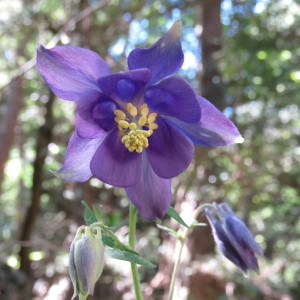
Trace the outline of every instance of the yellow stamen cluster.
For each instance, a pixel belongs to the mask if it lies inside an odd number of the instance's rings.
[[[127,149],[131,152],[135,151],[141,153],[143,149],[149,147],[148,141],[148,137],[152,135],[154,130],[158,128],[158,126],[155,122],[158,113],[149,113],[149,109],[147,104],[143,104],[138,108],[131,103],[126,104],[126,113],[121,110],[115,110],[114,113],[116,117],[114,119],[118,125],[119,130],[119,134],[122,138],[120,139]]]

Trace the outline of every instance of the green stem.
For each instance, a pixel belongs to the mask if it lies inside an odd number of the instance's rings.
[[[79,300],[86,300],[88,295],[82,295],[80,292],[79,296]]]
[[[168,299],[170,300],[174,299],[173,298],[175,287],[176,279],[181,261],[182,252],[186,239],[188,235],[189,231],[190,228],[186,228],[184,232],[179,239],[179,244],[177,244],[175,254],[176,259],[175,262],[172,274],[169,292],[169,296]]]
[[[175,262],[173,270],[170,284],[169,295],[168,300],[172,300],[173,299],[176,280],[178,274],[179,268],[181,261],[182,251],[185,243],[190,232],[193,227],[194,229],[194,223],[191,223],[188,228],[184,228],[186,229],[181,233],[178,233],[179,244],[177,244],[175,254],[176,259]],[[200,206],[196,209],[196,210],[193,217],[193,220],[196,220],[199,214],[205,210],[205,208],[214,207],[210,204],[204,204]]]
[[[135,207],[130,202],[129,219],[129,245],[132,250],[135,250],[135,239],[136,223],[137,211]],[[134,287],[136,298],[136,300],[141,300],[143,299],[141,291],[139,275],[138,271],[137,266],[135,263],[131,263],[131,269],[133,280]]]
[[[115,244],[117,245],[119,249],[128,251],[132,251],[121,242],[119,240],[115,234],[105,225],[99,222],[98,222],[91,224],[91,228],[95,227],[99,227],[114,240]]]

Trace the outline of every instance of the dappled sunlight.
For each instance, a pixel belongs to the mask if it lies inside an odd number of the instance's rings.
[[[299,45],[300,5],[294,0],[221,1],[219,19],[214,14],[217,2],[192,0],[138,1],[101,0],[97,1],[29,1],[14,0],[1,2],[0,19],[1,44],[0,49],[0,212],[0,298],[20,300],[71,299],[73,294],[72,282],[69,278],[69,259],[70,245],[79,226],[87,223],[83,200],[90,208],[97,207],[97,215],[121,244],[128,244],[130,228],[128,224],[130,201],[123,189],[114,187],[114,181],[103,182],[94,177],[85,182],[64,181],[56,175],[64,163],[69,138],[78,128],[78,121],[82,124],[79,138],[86,142],[71,151],[74,157],[80,156],[80,164],[75,164],[71,157],[68,163],[81,169],[88,165],[91,136],[87,135],[87,120],[90,115],[94,117],[92,126],[101,124],[103,115],[92,108],[83,109],[79,116],[76,103],[57,98],[42,80],[35,66],[37,44],[43,44],[48,49],[57,46],[76,46],[92,50],[101,56],[113,73],[130,69],[135,71],[134,86],[126,90],[124,81],[112,93],[111,82],[101,82],[101,76],[96,76],[91,80],[90,74],[110,72],[98,60],[97,68],[84,63],[89,59],[79,54],[71,67],[72,58],[67,54],[65,68],[74,73],[74,81],[58,72],[60,67],[51,72],[48,80],[57,84],[65,97],[71,86],[76,90],[78,86],[101,87],[120,104],[120,97],[129,97],[134,89],[137,102],[133,104],[139,114],[123,106],[124,117],[112,114],[112,124],[120,127],[114,135],[136,154],[145,153],[151,141],[164,125],[159,121],[169,114],[188,119],[193,113],[209,124],[200,135],[199,131],[169,119],[182,153],[189,150],[180,137],[190,131],[187,141],[203,139],[226,143],[215,131],[225,125],[214,115],[205,114],[208,105],[197,111],[189,106],[182,110],[183,101],[170,109],[174,94],[181,99],[182,81],[170,86],[162,81],[170,79],[170,72],[174,69],[172,76],[185,78],[200,95],[207,98],[235,124],[245,143],[211,148],[198,145],[184,163],[186,171],[171,180],[172,205],[186,224],[198,224],[190,231],[182,250],[181,263],[175,283],[173,300],[265,299],[272,300],[291,300],[300,298],[300,212],[299,177],[300,150]],[[149,221],[137,215],[135,249],[150,265],[138,267],[143,295],[148,300],[167,300],[175,259],[185,226],[167,214],[160,220]],[[227,202],[237,216],[241,217],[254,236],[251,245],[257,243],[264,251],[264,256],[258,256],[259,272],[250,271],[247,276],[222,254],[222,249],[215,245],[211,228],[204,213],[199,213],[195,221],[193,216],[199,205]],[[94,299],[117,300],[135,299],[129,262],[105,255],[103,272],[95,286]],[[179,71],[174,64],[161,66],[169,57],[163,52],[158,52],[165,59],[151,61],[152,57],[134,55],[128,66],[127,57],[134,48],[149,48],[180,18],[182,22],[181,38],[185,61]],[[165,180],[180,172],[167,174],[166,170],[176,170],[182,162],[181,156],[176,162],[168,158],[177,144],[165,142],[173,133],[166,127],[167,133],[157,140],[165,147],[157,147],[156,155],[163,153],[168,160],[163,167],[156,162],[155,167]],[[161,198],[154,197],[159,208],[165,197],[151,166],[143,175],[148,184]],[[145,78],[142,89],[148,89],[148,73],[143,68],[159,69],[156,82],[150,82],[157,90],[145,96],[140,95],[141,77]],[[120,178],[126,187],[133,170],[129,165]],[[88,103],[92,103],[97,98],[90,90],[80,90]],[[237,256],[245,260],[249,269],[256,269],[255,265],[243,251]],[[100,152],[95,161],[102,167],[107,161]],[[152,111],[143,114],[140,101],[145,101]],[[146,203],[142,189],[135,203]],[[233,244],[240,236],[231,234],[223,225]],[[188,86],[183,87],[189,101],[193,98]],[[213,213],[213,221],[221,221],[220,216]],[[167,89],[171,96],[157,93]],[[210,6],[209,13],[203,14],[206,5]],[[172,31],[170,41],[179,35]],[[152,106],[144,99],[151,96]],[[123,153],[116,152],[114,159]],[[106,249],[116,249],[106,245]],[[150,212],[145,208],[143,214]]]

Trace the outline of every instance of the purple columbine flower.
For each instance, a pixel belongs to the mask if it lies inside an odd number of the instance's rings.
[[[214,208],[206,208],[206,215],[211,226],[215,240],[219,249],[223,254],[226,257],[246,273],[250,269],[258,271],[259,269],[256,255],[263,255],[263,250],[256,242],[252,234],[242,219],[235,214],[227,203],[218,204],[214,203]]]
[[[197,96],[188,82],[177,76],[172,76],[182,66],[184,59],[180,40],[181,22],[177,21],[153,46],[147,49],[135,49],[129,54],[128,61],[129,71],[112,73],[102,58],[90,50],[69,46],[60,46],[49,49],[40,46],[37,53],[37,68],[47,84],[59,98],[77,102],[76,127],[67,147],[65,163],[57,173],[62,179],[72,181],[87,181],[92,175],[109,185],[125,188],[128,197],[144,217],[150,219],[161,218],[169,208],[172,198],[170,184],[170,180],[188,167],[193,157],[194,144],[211,147],[243,142],[243,140],[233,123],[223,115],[220,111],[204,98]]]

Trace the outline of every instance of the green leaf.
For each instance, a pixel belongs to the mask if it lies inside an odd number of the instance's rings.
[[[178,222],[182,225],[188,228],[190,227],[183,221],[183,220],[177,212],[173,207],[170,207],[168,211],[167,210],[167,214]]]
[[[136,254],[118,249],[114,249],[110,248],[105,250],[105,255],[109,257],[121,260],[123,260],[138,264],[149,268],[155,268],[155,265],[146,259]]]
[[[92,210],[88,205],[86,202],[82,201],[83,206],[84,204],[85,209],[84,213],[84,217],[86,224],[86,225],[90,225],[98,221],[97,220],[97,219],[94,214]]]
[[[102,232],[102,240],[104,244],[112,248],[118,249],[122,251],[129,252],[138,255],[138,253],[136,251],[132,250],[127,246],[119,241],[119,243],[116,242],[107,232],[103,231]]]

